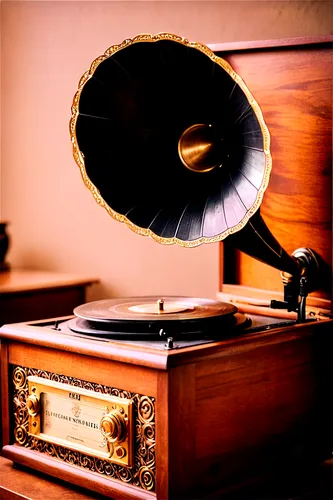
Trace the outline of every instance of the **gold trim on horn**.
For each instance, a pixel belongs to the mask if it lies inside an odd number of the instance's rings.
[[[191,42],[187,39],[180,36],[168,33],[160,33],[155,35],[147,34],[141,34],[136,36],[132,39],[126,39],[118,45],[113,45],[93,61],[90,67],[82,76],[79,82],[77,91],[74,97],[71,111],[72,113],[69,126],[74,158],[79,167],[83,181],[86,186],[91,192],[97,203],[102,207],[116,220],[124,223],[132,230],[141,235],[148,236],[159,243],[164,244],[175,244],[185,247],[195,247],[205,243],[209,243],[221,241],[230,235],[242,229],[261,205],[264,193],[268,185],[272,165],[272,161],[270,151],[270,135],[259,106],[244,82],[238,74],[237,75],[228,62],[218,56],[204,44],[196,42]],[[198,50],[205,54],[214,62],[223,68],[240,87],[246,96],[258,120],[263,135],[264,149],[266,160],[264,177],[255,201],[250,209],[239,223],[220,234],[213,237],[202,237],[192,241],[184,241],[175,237],[171,238],[165,238],[157,235],[149,229],[143,228],[134,224],[124,215],[120,214],[111,208],[102,197],[98,189],[91,181],[87,174],[83,154],[79,148],[76,135],[76,124],[79,113],[79,102],[82,90],[85,84],[93,75],[99,64],[121,50],[135,43],[144,42],[157,42],[155,41],[170,40]]]

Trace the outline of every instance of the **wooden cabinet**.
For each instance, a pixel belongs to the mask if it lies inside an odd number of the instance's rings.
[[[69,274],[31,270],[13,269],[12,271],[0,272],[0,324],[13,323],[60,316],[71,315],[75,307],[85,302],[86,298],[86,288],[91,285],[98,282],[97,278]]]
[[[277,327],[240,335],[225,332],[225,338],[212,342],[171,349],[124,340],[94,340],[54,330],[43,321],[3,326],[1,330],[2,454],[7,459],[113,499],[122,500],[185,500],[219,498],[231,488],[241,487],[256,479],[268,480],[272,474],[282,474],[285,469],[304,464],[318,463],[331,457],[331,439],[332,415],[329,396],[332,392],[332,320],[323,319],[293,325]],[[48,385],[48,390],[37,389],[37,394],[51,392],[51,385],[57,384],[56,390],[71,391],[64,399],[90,391],[99,398],[108,395],[130,400],[133,406],[132,425],[127,438],[132,444],[132,467],[125,467],[110,456],[93,453],[84,446],[75,447],[51,438],[52,444],[42,438],[34,438],[30,432],[27,401],[29,393],[29,378],[38,387]],[[67,416],[76,415],[77,404],[55,415],[64,422]],[[98,432],[101,425],[100,416],[88,418]],[[74,423],[85,426],[87,422],[82,410],[82,421]],[[35,395],[38,409],[41,400]],[[84,438],[80,431],[75,437]],[[244,494],[242,498],[252,498]]]

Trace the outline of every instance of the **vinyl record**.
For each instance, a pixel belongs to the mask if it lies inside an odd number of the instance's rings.
[[[83,304],[74,309],[74,315],[82,319],[93,322],[120,323],[126,323],[134,322],[136,323],[184,321],[202,321],[215,318],[225,318],[233,315],[237,312],[237,308],[231,304],[203,298],[197,298],[177,296],[148,296],[146,297],[137,297],[109,299]]]

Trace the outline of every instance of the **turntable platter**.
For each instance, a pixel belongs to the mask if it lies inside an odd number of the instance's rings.
[[[126,328],[110,328],[109,324],[105,323],[90,322],[77,317],[68,321],[66,325],[61,325],[59,329],[68,333],[67,328],[73,332],[93,338],[116,339],[139,340],[143,340],[147,339],[156,341],[165,339],[169,334],[176,338],[187,342],[191,339],[200,339],[204,342],[208,337],[211,341],[231,333],[234,334],[250,326],[251,322],[248,317],[237,312],[235,315],[225,320],[215,324],[215,328],[203,328],[203,324],[193,324],[189,325],[185,328],[180,328],[179,322],[170,329],[169,327],[165,333],[163,329],[158,330],[156,323],[148,326],[145,330]]]

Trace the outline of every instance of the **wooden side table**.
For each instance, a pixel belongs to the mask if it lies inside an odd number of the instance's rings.
[[[71,315],[75,307],[85,302],[86,298],[86,289],[88,286],[98,282],[99,280],[95,278],[61,273],[30,270],[14,269],[9,271],[0,272],[0,325],[10,323],[50,318],[61,316]]]

